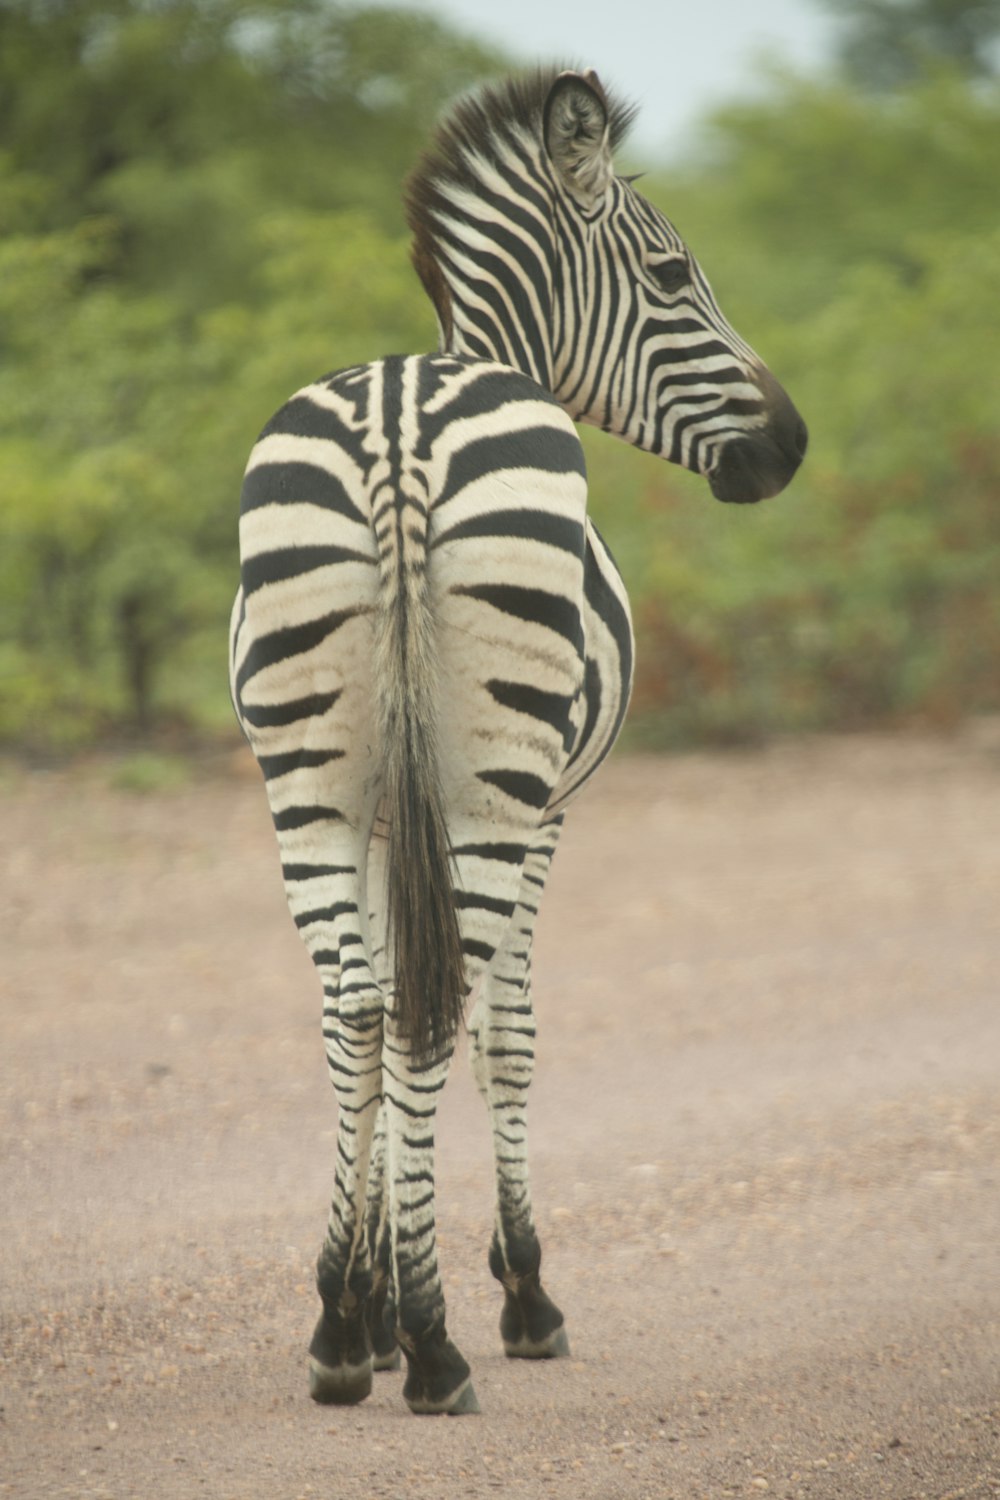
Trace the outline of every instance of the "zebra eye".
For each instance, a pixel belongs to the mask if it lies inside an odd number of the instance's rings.
[[[650,272],[662,290],[669,294],[677,293],[690,283],[690,271],[686,259],[677,257],[650,266]]]

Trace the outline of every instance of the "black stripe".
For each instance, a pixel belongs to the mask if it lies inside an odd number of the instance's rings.
[[[550,725],[565,739],[574,700],[563,693],[548,693],[525,682],[502,682],[494,677],[485,685],[495,703]]]
[[[315,694],[273,705],[240,705],[242,715],[254,728],[267,728],[286,727],[303,719],[320,717],[336,704],[341,695],[341,689],[327,694]]]
[[[364,449],[365,430],[346,424],[339,415],[328,407],[319,403],[303,392],[294,396],[279,409],[262,430],[261,439],[277,434],[319,439],[330,443],[348,453],[359,466],[368,468],[374,459]],[[331,390],[337,391],[339,377],[352,371],[342,371],[327,379],[326,383]]]
[[[579,610],[570,599],[541,590],[506,584],[456,585],[449,591],[454,595],[466,596],[488,604],[499,611],[528,623],[543,626],[564,637],[581,653],[583,645],[582,623]]]
[[[462,939],[461,945],[463,953],[470,957],[478,958],[488,965],[496,950],[495,946],[478,940],[466,937]]]
[[[273,755],[258,755],[257,759],[266,780],[278,778],[301,768],[320,768],[344,757],[346,752],[342,750],[309,750],[302,748],[290,752]]]
[[[333,635],[345,622],[359,615],[371,612],[365,607],[356,607],[342,611],[335,611],[300,625],[285,627],[263,635],[252,644],[237,675],[236,690],[238,700],[242,700],[242,690],[248,681],[264,669],[310,651]]]
[[[293,919],[297,928],[301,929],[317,922],[333,922],[340,916],[348,914],[358,915],[356,903],[350,902],[340,902],[324,908],[320,908],[293,915]]]
[[[485,783],[496,787],[510,797],[530,807],[541,809],[547,805],[552,792],[552,785],[532,773],[502,769],[478,772],[476,778]]]
[[[311,954],[312,962],[317,967],[321,965],[334,967],[339,965],[339,950],[316,950]]]
[[[454,893],[454,901],[457,909],[477,909],[494,913],[509,918],[514,912],[516,903],[478,893],[459,890]]]
[[[736,366],[718,367],[707,370],[686,370],[676,368],[678,361],[678,350],[672,347],[666,347],[651,352],[648,365],[651,384],[666,366],[666,379],[671,389],[681,386],[710,385],[718,388],[720,396],[725,400],[723,393],[727,386],[738,385],[745,388],[750,382],[745,371]],[[732,357],[732,350],[723,350],[727,356]]]
[[[586,660],[585,679],[586,716],[567,766],[572,766],[589,743],[598,719],[602,701],[600,673],[597,664],[591,657]]]
[[[383,1090],[385,1101],[390,1102],[411,1120],[417,1120],[426,1119],[429,1112],[425,1109],[418,1109],[394,1094],[391,1088],[387,1087]],[[440,1084],[436,1084],[432,1087],[423,1089],[407,1080],[406,1088],[415,1092],[425,1092],[436,1094],[440,1089]],[[397,1082],[389,1067],[383,1062],[383,1072]],[[433,1145],[433,1135],[425,1139],[425,1145]]]
[[[432,544],[434,548],[455,541],[476,537],[502,538],[517,537],[555,547],[580,558],[584,551],[584,531],[582,522],[542,510],[517,508],[483,512],[435,534]]]
[[[401,458],[401,423],[402,419],[403,359],[397,355],[381,361],[382,375],[382,431],[388,442],[388,457],[392,475],[398,474]]]
[[[486,412],[498,412],[504,406],[529,400],[537,404],[559,405],[554,396],[518,371],[498,366],[494,363],[483,364],[470,360],[442,356],[420,362],[422,380],[419,391],[421,410],[421,427],[419,444],[415,451],[419,457],[428,458],[439,439],[456,422],[467,416],[480,416]],[[463,373],[463,380],[448,382],[448,377]],[[448,399],[441,400],[442,391],[446,389],[450,388]]]
[[[444,504],[468,485],[483,476],[507,470],[528,470],[561,474],[574,473],[586,477],[586,471],[581,444],[575,433],[548,426],[540,426],[483,437],[465,444],[451,457],[443,486],[436,499],[437,506]]]
[[[617,736],[627,711],[629,699],[628,689],[631,678],[633,655],[632,634],[627,613],[617,595],[607,582],[591,550],[585,577],[585,595],[590,606],[606,626],[617,647],[621,666],[621,694],[618,712],[612,730],[611,741]]]
[[[375,558],[352,549],[329,545],[296,546],[292,545],[244,558],[241,565],[241,579],[245,593],[250,595],[263,586],[285,581],[321,569],[349,562],[358,562],[374,566]]]
[[[322,806],[294,806],[284,810],[273,812],[272,817],[275,829],[279,832],[301,828],[320,821],[343,821],[342,813],[334,807]]]
[[[302,881],[346,875],[357,875],[356,867],[298,863],[282,863],[282,870],[283,878],[287,881]]]
[[[526,846],[512,843],[486,843],[468,844],[456,847],[452,851],[454,856],[465,855],[519,866],[524,862],[527,852]]]
[[[647,392],[639,388],[637,382],[630,380],[629,369],[634,360],[620,355],[617,362],[612,361],[612,377],[607,383],[607,391],[604,415],[604,425],[606,430],[610,429],[612,404],[615,397],[614,385],[618,387],[617,399],[620,406],[627,401],[619,420],[618,432],[626,432],[630,430],[637,409],[646,404]],[[638,307],[634,298],[628,302],[620,331],[617,336],[618,350],[632,352],[636,326],[638,322]]]
[[[310,504],[340,514],[367,527],[369,519],[356,505],[339,479],[328,471],[312,463],[299,461],[257,462],[244,476],[240,507],[241,516],[266,505],[290,503]]]
[[[675,362],[679,364],[704,362],[711,358],[724,357],[732,360],[732,351],[719,339],[707,337],[709,330],[689,320],[665,322],[649,323],[644,331],[654,340],[666,335],[673,336],[678,332],[697,331],[707,336],[705,342],[680,346],[673,345],[667,350],[660,349],[654,353],[650,368],[658,370],[665,364]],[[715,378],[715,370],[702,374],[702,379],[711,380]],[[739,376],[742,385],[749,383],[745,373]]]

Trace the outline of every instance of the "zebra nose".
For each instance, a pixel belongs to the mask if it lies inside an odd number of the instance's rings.
[[[762,430],[780,454],[788,460],[794,472],[804,457],[808,446],[808,430],[800,414],[785,390],[766,368],[762,367],[757,371],[757,383],[762,395],[767,419],[766,425]]]
[[[767,371],[760,371],[758,384],[765,399],[766,424],[752,431],[730,439],[721,450],[714,467],[708,475],[710,487],[717,498],[729,503],[751,503],[776,495],[789,483],[799,467],[808,445],[808,432],[804,422],[785,391]]]
[[[807,426],[801,417],[797,415],[796,425],[792,443],[792,448],[797,459],[801,463],[807,451],[809,438]]]

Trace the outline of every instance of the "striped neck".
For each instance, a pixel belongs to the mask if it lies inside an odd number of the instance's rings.
[[[505,264],[502,251],[490,251],[488,272],[482,264],[487,257],[472,244],[465,249],[466,274],[455,274],[451,267],[445,273],[449,302],[447,325],[439,314],[440,346],[443,351],[463,356],[493,360],[518,370],[549,391],[554,389],[554,360],[552,342],[553,303],[551,262],[533,261],[530,277],[525,277],[523,265],[515,268]]]
[[[544,140],[544,108],[556,74],[550,69],[481,90],[455,106],[407,183],[407,215],[413,234],[413,262],[436,309],[444,352],[498,361],[521,371],[554,394],[560,344],[566,342],[573,298],[563,286],[565,257],[558,244],[561,193]]]
[[[460,163],[465,172],[426,178],[419,185],[422,212],[414,248],[414,262],[437,312],[442,352],[496,361],[521,371],[547,389],[553,390],[554,269],[556,260],[551,183],[537,141],[522,127],[490,142],[490,158],[465,153]]]

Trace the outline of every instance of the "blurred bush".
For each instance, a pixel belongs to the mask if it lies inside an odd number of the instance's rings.
[[[23,745],[70,746],[133,729],[230,726],[225,670],[226,621],[237,576],[235,527],[242,465],[260,426],[292,391],[329,368],[435,344],[434,319],[409,268],[399,185],[443,102],[504,62],[424,17],[387,9],[352,11],[314,0],[0,0],[0,738]],[[776,76],[766,100],[719,114],[697,162],[645,182],[705,263],[725,312],[789,388],[812,429],[808,463],[787,494],[752,510],[717,506],[702,483],[599,436],[586,434],[594,511],[630,585],[640,641],[634,734],[653,744],[754,737],[778,731],[931,717],[943,722],[1000,704],[1000,463],[995,370],[1000,298],[1000,102],[995,82],[927,72],[882,95]]]
[[[493,56],[423,17],[397,10],[355,11],[313,0],[0,0],[0,662],[0,738],[26,745],[69,746],[121,731],[177,725],[232,727],[225,673],[226,622],[238,575],[235,529],[242,467],[260,426],[292,391],[327,370],[394,351],[432,347],[436,326],[409,267],[399,184],[444,101],[497,66]]]
[[[919,721],[950,725],[965,714],[1000,708],[1000,432],[996,369],[1000,317],[1000,90],[934,70],[903,90],[877,95],[779,77],[767,102],[725,110],[714,121],[709,153],[697,170],[655,180],[651,191],[706,262],[724,310],[790,390],[810,426],[810,452],[790,491],[748,513],[725,514],[673,470],[647,470],[619,488],[645,541],[628,560],[641,633],[635,728],[648,743],[670,743],[697,738],[747,739],[778,731]],[[615,538],[617,524],[603,484],[595,486],[597,518]]]

